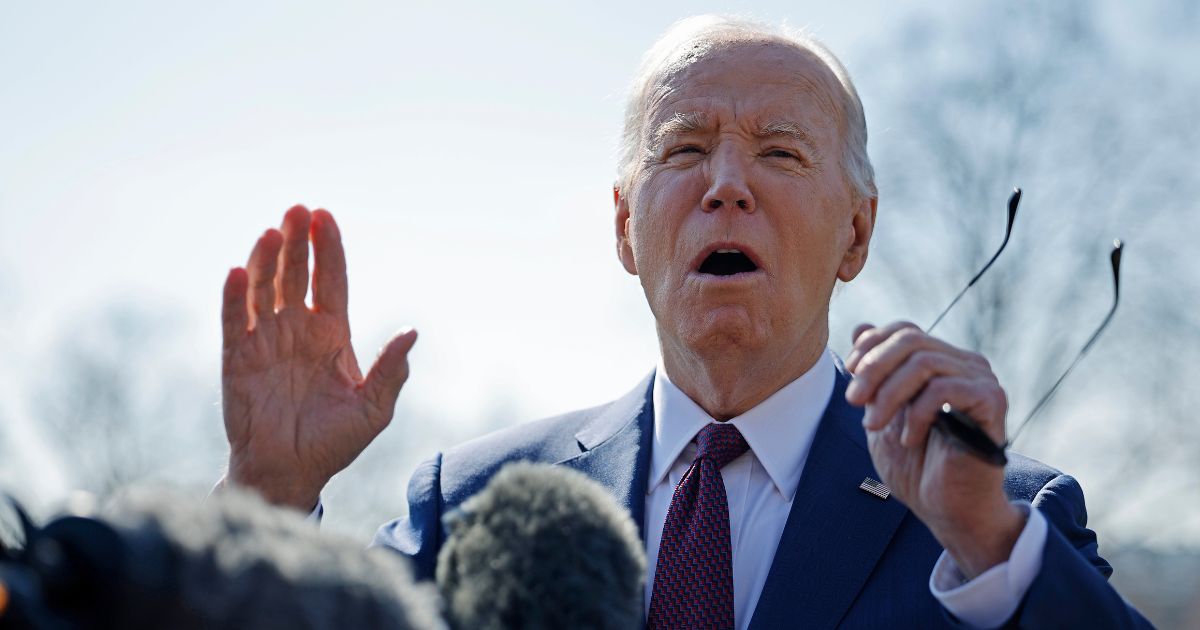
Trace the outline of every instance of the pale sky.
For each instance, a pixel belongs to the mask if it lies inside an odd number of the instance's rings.
[[[8,331],[34,352],[67,325],[86,325],[89,311],[123,299],[167,309],[190,321],[190,345],[216,369],[218,296],[225,271],[243,262],[257,235],[295,202],[333,210],[345,235],[352,286],[352,325],[360,355],[367,357],[398,327],[412,324],[421,332],[408,399],[425,399],[453,415],[471,416],[492,397],[508,397],[533,416],[601,402],[631,387],[657,360],[653,331],[636,279],[622,272],[614,256],[610,183],[624,88],[643,50],[674,20],[692,13],[729,10],[808,26],[837,50],[851,51],[887,23],[891,2],[859,2],[853,11],[823,3],[404,3],[219,3],[185,8],[144,1],[116,9],[82,2],[72,6],[6,5],[0,12],[0,74],[7,84],[0,99],[0,208],[4,221],[0,276],[20,314]],[[866,8],[870,22],[853,19]]]
[[[861,75],[873,46],[913,12],[941,5],[931,2],[534,2],[470,3],[124,2],[118,8],[92,3],[6,3],[0,6],[0,295],[6,307],[0,318],[0,415],[24,458],[52,462],[29,418],[23,383],[36,376],[63,330],[93,326],[96,312],[130,302],[178,318],[178,347],[216,387],[219,357],[218,302],[226,270],[243,263],[256,237],[294,203],[331,209],[341,224],[348,256],[352,328],[359,357],[366,363],[394,330],[409,324],[421,331],[402,404],[432,410],[466,427],[501,408],[526,420],[604,402],[624,393],[656,364],[657,350],[652,322],[636,279],[624,273],[614,255],[611,188],[624,89],[642,53],[674,20],[701,12],[730,12],[807,27],[839,54],[853,75]],[[834,349],[845,349],[850,316],[837,317]],[[874,85],[859,83],[871,126]],[[64,483],[49,471],[42,480],[53,493]],[[872,127],[873,139],[889,130]]]

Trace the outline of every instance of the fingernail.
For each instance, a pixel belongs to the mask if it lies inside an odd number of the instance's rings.
[[[863,426],[867,428],[871,428],[873,423],[872,413],[870,408],[867,408],[864,413],[862,421]]]
[[[853,379],[849,384],[846,390],[845,396],[848,401],[855,399],[861,394],[862,387],[857,379]]]

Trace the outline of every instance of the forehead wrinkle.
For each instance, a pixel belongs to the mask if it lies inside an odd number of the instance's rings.
[[[789,86],[798,89],[797,99],[811,98],[816,110],[827,119],[839,137],[844,131],[845,121],[841,109],[836,102],[823,76],[812,77],[803,69],[790,69],[771,84]],[[702,111],[675,111],[672,115],[652,129],[646,137],[649,141],[647,148],[659,145],[669,136],[711,130],[715,125],[709,113]],[[782,135],[793,138],[815,150],[818,145],[816,130],[792,120],[767,121],[752,132],[761,138],[773,135]],[[647,123],[655,119],[654,110],[664,106],[678,90],[676,83],[689,84],[681,72],[677,72],[653,91],[650,106],[647,110]],[[735,121],[738,117],[738,102],[734,102],[732,115]],[[704,81],[695,85],[705,85]]]
[[[698,68],[703,73],[707,62],[723,63],[725,57],[746,50],[768,50],[775,53],[766,63],[774,65],[779,74],[769,84],[790,86],[813,98],[818,108],[840,126],[843,122],[844,113],[837,97],[841,90],[837,79],[824,61],[812,51],[771,40],[730,41],[689,56],[685,62],[674,64],[662,70],[657,78],[655,92],[650,100],[651,109],[661,104],[680,88],[706,84],[704,80],[697,81],[693,74]]]
[[[844,117],[840,107],[836,100],[834,88],[824,73],[820,73],[818,80],[802,71],[791,72],[790,79],[793,84],[800,86],[807,95],[814,97],[817,105],[820,110],[840,125]]]
[[[775,42],[731,42],[721,46],[692,55],[684,62],[669,64],[659,70],[658,75],[647,90],[641,156],[641,160],[652,160],[669,135],[711,130],[715,123],[704,111],[676,112],[660,125],[652,126],[655,118],[681,90],[704,85],[709,82],[691,76],[702,64],[749,43],[775,48]],[[784,55],[799,55],[790,59],[777,59],[780,73],[770,84],[789,86],[798,90],[797,99],[810,98],[815,111],[826,117],[836,138],[844,138],[846,124],[845,115],[836,99],[836,81],[821,59],[810,51],[783,46]],[[815,154],[821,153],[817,136],[824,129],[813,129],[798,125],[782,134],[801,142]],[[733,116],[735,120],[738,116],[735,102]]]

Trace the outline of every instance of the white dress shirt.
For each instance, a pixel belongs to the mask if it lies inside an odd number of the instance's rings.
[[[790,510],[815,433],[834,390],[836,371],[833,354],[827,350],[809,371],[742,415],[727,421],[740,430],[750,450],[721,469],[728,498],[733,569],[735,626],[740,629],[747,629],[764,585]],[[674,490],[694,459],[696,448],[693,439],[702,427],[716,421],[671,382],[661,363],[653,386],[654,432],[646,499],[645,527],[648,570],[644,604],[649,609],[662,531]],[[943,551],[929,580],[932,593],[957,618],[976,627],[997,627],[1013,614],[1040,568],[1047,523],[1036,509],[1028,508],[1031,515],[1008,560],[967,583],[949,555]]]

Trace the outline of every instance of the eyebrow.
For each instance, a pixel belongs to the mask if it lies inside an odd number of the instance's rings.
[[[659,145],[669,136],[691,133],[709,128],[709,117],[701,112],[676,112],[673,116],[659,125],[654,134],[654,146]],[[770,121],[760,126],[753,134],[760,138],[767,138],[775,136],[782,136],[787,137],[804,145],[812,151],[816,151],[817,143],[808,128],[796,122],[786,120]]]
[[[773,121],[761,126],[754,134],[761,138],[765,138],[775,136],[785,136],[803,144],[815,153],[817,145],[810,131],[803,125],[790,121]]]
[[[708,116],[700,112],[676,112],[673,116],[659,125],[654,134],[654,144],[657,145],[662,142],[664,138],[674,135],[679,135],[694,132],[708,127]]]

